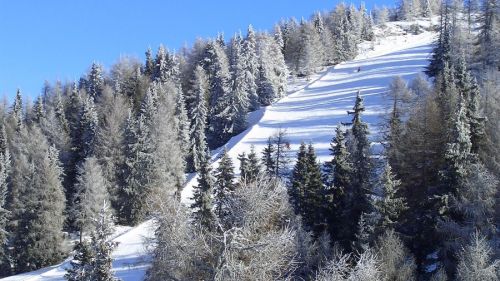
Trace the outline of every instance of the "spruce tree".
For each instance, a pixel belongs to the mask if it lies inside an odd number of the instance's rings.
[[[12,218],[11,222],[16,224],[13,228],[11,240],[13,249],[13,257],[15,271],[19,273],[34,270],[58,262],[62,257],[62,231],[64,219],[63,215],[65,199],[61,182],[62,171],[59,162],[57,149],[48,146],[45,138],[37,127],[28,129],[24,128],[16,137],[13,156],[13,162],[12,189],[17,200],[11,203]]]
[[[209,161],[209,157],[206,151],[199,164],[200,166],[198,170],[198,184],[194,187],[193,202],[191,206],[193,210],[193,217],[196,224],[208,230],[212,230],[215,225],[215,216],[213,212],[213,205],[212,194],[216,183],[216,179],[212,173],[212,169]]]
[[[14,124],[13,124],[17,131],[19,131],[23,125],[24,120],[23,115],[23,104],[22,99],[21,92],[18,88],[12,107],[11,117],[12,119]]]
[[[404,200],[398,193],[399,189],[400,189],[401,181],[396,179],[393,173],[390,165],[386,163],[385,167],[380,180],[379,186],[383,193],[381,200],[375,203],[375,207],[381,218],[380,224],[381,228],[380,230],[384,230],[393,229],[396,224],[399,220],[401,213],[407,209],[406,204]]]
[[[256,152],[255,149],[254,145],[251,145],[250,151],[248,154],[248,168],[246,172],[246,177],[247,181],[252,182],[256,180],[258,175],[260,174],[262,169],[260,161]]]
[[[191,171],[199,171],[206,156],[207,146],[205,133],[206,131],[206,126],[208,110],[206,105],[205,94],[205,86],[206,80],[204,70],[198,65],[195,70],[193,85],[195,85],[194,90],[195,95],[192,108],[190,115],[192,121],[189,133],[190,135],[190,152],[188,164],[188,169]]]
[[[82,163],[78,170],[77,181],[75,187],[75,192],[72,205],[72,209],[70,214],[73,218],[80,234],[80,242],[82,242],[83,236],[85,231],[91,231],[92,220],[100,211],[103,202],[108,199],[107,185],[102,174],[102,169],[95,157],[89,157]]]
[[[104,203],[98,215],[94,218],[95,230],[92,232],[90,244],[92,259],[89,267],[90,271],[89,279],[97,281],[114,281],[118,280],[112,271],[112,251],[119,244],[109,239],[112,234],[113,234],[114,228],[113,218],[105,200]]]
[[[92,254],[89,242],[87,241],[82,241],[75,244],[74,250],[74,254],[70,263],[71,267],[66,269],[67,273],[64,276],[65,279],[69,281],[78,281],[89,280],[91,277],[91,270]]]
[[[93,62],[89,73],[87,76],[86,87],[87,94],[95,101],[95,99],[101,96],[103,90],[104,84],[103,70],[101,65],[95,62]]]
[[[203,61],[203,65],[207,73],[209,93],[208,106],[210,111],[208,115],[209,118],[207,139],[210,147],[216,147],[221,145],[226,142],[233,132],[231,127],[233,119],[229,112],[225,111],[230,107],[234,106],[231,102],[230,95],[229,80],[230,80],[228,60],[225,52],[217,42],[209,42],[206,48]]]
[[[270,176],[272,176],[273,175],[276,168],[275,167],[275,161],[273,160],[273,156],[275,152],[275,147],[272,141],[272,137],[268,137],[267,143],[265,148],[263,149],[262,154],[262,163],[264,167],[264,171]]]
[[[307,183],[304,195],[304,221],[313,231],[316,235],[320,235],[324,228],[323,204],[324,202],[324,189],[321,177],[321,170],[312,144],[309,144],[307,150],[306,155],[307,171],[306,169]]]
[[[353,115],[352,126],[350,132],[351,136],[349,142],[348,147],[351,151],[350,153],[353,165],[352,183],[354,187],[353,193],[360,195],[369,189],[369,182],[371,171],[370,149],[370,144],[368,138],[369,131],[368,130],[368,125],[362,121],[361,116],[362,113],[365,109],[363,103],[363,99],[358,91],[355,104],[353,111],[349,112],[349,115]],[[362,202],[357,203],[362,205]]]
[[[292,171],[291,185],[288,191],[291,202],[295,210],[295,212],[302,215],[305,209],[304,206],[305,202],[305,194],[308,182],[308,173],[307,175],[308,162],[307,155],[306,157],[307,149],[306,144],[302,142],[299,148],[297,155],[297,159],[294,167]]]
[[[243,53],[242,46],[243,45],[241,35],[237,34],[231,40],[230,66],[230,70],[232,75],[231,82],[231,89],[232,93],[231,96],[232,100],[230,105],[233,109],[233,134],[238,134],[247,128],[247,119],[246,115],[250,107],[250,101],[249,94],[250,90],[253,85],[249,85],[246,80],[245,61],[246,58]]]
[[[0,272],[2,272],[1,277],[9,275],[11,270],[11,266],[9,258],[8,245],[8,240],[9,234],[7,231],[7,225],[10,213],[7,209],[7,201],[8,183],[11,165],[10,153],[7,146],[6,139],[7,138],[4,124],[2,123],[0,133]]]
[[[218,166],[215,172],[215,176],[216,180],[214,188],[214,195],[215,213],[218,218],[223,221],[229,215],[228,212],[227,199],[234,190],[236,186],[234,182],[235,177],[234,174],[234,169],[232,161],[225,148],[224,150]]]
[[[255,33],[251,25],[248,28],[247,35],[243,43],[242,49],[242,53],[244,65],[244,69],[245,83],[247,86],[247,93],[249,104],[249,110],[254,111],[260,107],[258,94],[257,93],[257,83],[259,63],[257,54],[256,37]]]
[[[144,73],[144,74],[152,78],[152,76],[154,72],[155,67],[155,63],[153,57],[152,51],[150,47],[149,46],[145,53]]]

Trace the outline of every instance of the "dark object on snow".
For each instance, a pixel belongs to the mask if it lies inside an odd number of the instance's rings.
[[[360,72],[361,70],[360,66],[359,68],[358,66],[357,72]]]

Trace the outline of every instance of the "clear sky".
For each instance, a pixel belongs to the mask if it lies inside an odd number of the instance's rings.
[[[269,29],[282,18],[295,17],[308,17],[315,11],[331,10],[340,0],[169,0],[36,0],[0,0],[0,96],[7,96],[10,100],[18,87],[27,96],[36,97],[40,92],[44,81],[68,80],[72,81],[77,80],[88,68],[93,61],[101,62],[107,70],[123,54],[143,59],[145,51],[149,45],[155,52],[160,43],[171,49],[178,49],[185,44],[190,44],[198,37],[214,37],[219,32],[224,32],[226,39],[239,30],[245,32],[249,23],[257,30]],[[376,0],[377,5],[392,5],[393,1],[387,0]],[[370,8],[375,1],[365,1]]]

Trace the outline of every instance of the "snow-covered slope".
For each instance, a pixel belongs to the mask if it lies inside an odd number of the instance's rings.
[[[237,155],[250,149],[251,144],[260,152],[265,145],[267,138],[275,133],[280,128],[285,129],[292,148],[291,155],[295,156],[296,150],[301,142],[313,142],[321,162],[329,159],[328,150],[335,126],[340,122],[350,121],[346,111],[353,108],[356,92],[359,90],[364,98],[366,110],[363,119],[369,123],[372,141],[376,142],[378,129],[381,119],[381,114],[385,111],[388,101],[384,97],[390,82],[395,76],[400,76],[407,80],[411,79],[428,65],[435,33],[425,32],[418,35],[407,34],[401,28],[406,23],[388,23],[386,28],[376,30],[378,39],[373,43],[362,44],[362,53],[354,60],[340,64],[311,77],[309,81],[300,80],[291,82],[289,95],[273,105],[250,114],[249,122],[253,125],[244,132],[230,140],[226,146],[238,170]],[[123,280],[129,281],[142,280],[147,269],[149,257],[143,242],[153,235],[152,223],[148,221],[115,238],[120,244],[112,255],[115,259],[113,265],[117,276]],[[69,259],[61,264],[39,270],[2,279],[0,281],[15,281],[64,280],[65,269],[69,264]],[[192,186],[196,184],[196,177],[191,175],[182,194],[182,201],[188,204],[192,195]],[[220,150],[215,152],[213,158],[216,159]],[[357,72],[359,66],[361,71]]]

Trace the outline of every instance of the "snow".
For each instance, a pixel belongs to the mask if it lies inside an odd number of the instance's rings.
[[[335,127],[341,122],[350,122],[347,111],[352,109],[357,90],[361,91],[366,109],[363,118],[369,125],[373,147],[378,145],[381,119],[381,114],[385,112],[388,101],[384,96],[392,79],[397,76],[410,81],[428,65],[436,33],[426,31],[416,36],[402,30],[415,22],[407,23],[386,23],[384,27],[376,29],[377,40],[373,43],[367,42],[360,45],[361,54],[355,59],[324,70],[307,79],[296,79],[289,81],[289,95],[276,103],[249,114],[249,128],[239,135],[232,138],[226,145],[229,154],[233,159],[237,172],[239,168],[238,154],[249,151],[252,144],[258,152],[262,151],[269,136],[273,135],[280,128],[285,129],[291,145],[291,156],[294,157],[301,142],[313,143],[320,161],[329,160],[329,144],[334,134]],[[114,240],[120,243],[113,254],[115,260],[113,264],[117,277],[127,281],[143,280],[148,267],[149,254],[143,242],[153,236],[153,222],[147,221],[134,228],[120,232]],[[69,264],[69,258],[63,263],[35,271],[0,279],[2,281],[47,281],[64,280],[65,269]],[[190,204],[193,188],[198,181],[193,173],[189,178],[181,195],[183,203]],[[214,167],[218,164],[218,159],[222,148],[213,152]],[[424,26],[430,25],[423,20],[418,21]],[[359,66],[361,71],[357,72]]]
[[[400,23],[387,23],[383,29],[376,30],[379,36],[376,44],[367,43],[361,44],[361,54],[354,60],[340,64],[316,74],[307,81],[305,79],[293,81],[289,95],[272,105],[250,114],[249,123],[253,125],[239,135],[232,138],[225,146],[233,160],[237,173],[239,168],[238,154],[250,151],[251,144],[255,146],[256,151],[260,153],[264,147],[268,138],[277,132],[280,128],[286,130],[291,147],[290,155],[294,157],[301,142],[312,143],[321,162],[329,160],[329,146],[337,124],[350,121],[347,111],[352,109],[357,91],[359,90],[364,99],[365,109],[363,120],[368,123],[371,134],[372,148],[373,152],[380,151],[379,139],[380,125],[382,121],[382,114],[386,112],[388,101],[385,97],[388,87],[394,77],[399,76],[408,81],[412,79],[428,65],[432,50],[432,43],[436,37],[435,33],[426,31],[418,35],[413,35],[402,31],[402,27],[407,24]],[[197,177],[191,175],[181,195],[183,203],[190,204],[192,195],[192,187],[197,184]],[[218,158],[223,148],[213,151],[214,168],[218,163]],[[358,66],[362,71],[357,72]]]

